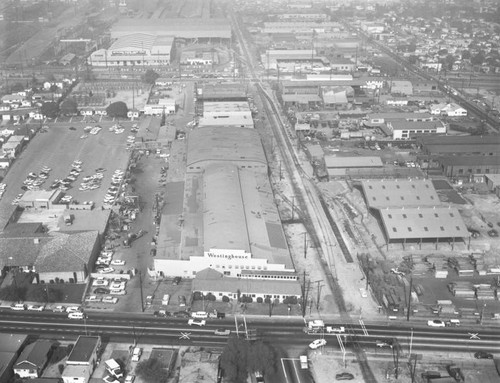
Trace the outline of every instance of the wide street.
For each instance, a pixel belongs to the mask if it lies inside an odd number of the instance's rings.
[[[398,352],[403,357],[413,354],[431,351],[440,352],[452,349],[458,352],[472,354],[477,351],[500,353],[500,334],[496,329],[469,327],[449,327],[443,328],[423,327],[415,323],[402,324],[398,323],[335,323],[335,326],[346,326],[346,332],[338,337],[334,334],[315,334],[309,335],[303,332],[304,322],[299,318],[290,319],[278,318],[253,318],[246,318],[248,328],[257,330],[257,337],[273,345],[277,349],[280,361],[274,382],[308,382],[308,373],[299,369],[298,357],[306,352],[309,343],[315,339],[324,337],[327,341],[327,345],[315,351],[337,355],[341,360],[342,356],[339,340],[345,345],[346,354],[352,358],[353,345],[361,347],[370,358],[392,358],[393,352]],[[188,326],[186,319],[156,318],[149,314],[130,314],[91,312],[87,312],[87,320],[72,320],[67,318],[67,314],[48,312],[19,312],[5,309],[0,312],[0,331],[11,333],[19,332],[48,337],[58,336],[67,339],[74,339],[80,334],[99,335],[109,341],[133,342],[135,338],[139,344],[180,345],[192,345],[222,348],[227,340],[227,336],[214,335],[214,330],[220,328],[232,329],[232,334],[236,333],[233,319],[219,319],[207,320],[207,325],[202,327]],[[375,346],[379,340],[393,340],[394,348]],[[238,323],[242,324],[242,318],[238,318]],[[240,325],[239,332],[244,330]]]

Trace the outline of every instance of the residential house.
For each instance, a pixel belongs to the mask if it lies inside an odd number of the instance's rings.
[[[442,115],[452,117],[462,117],[467,116],[467,110],[459,105],[454,103],[449,103],[447,104],[443,103],[438,104],[434,104],[430,106],[430,113],[434,115]]]
[[[36,378],[41,376],[41,374],[49,359],[50,352],[53,345],[51,341],[47,340],[38,340],[26,346],[17,360],[14,365],[14,373],[19,375],[22,378]]]

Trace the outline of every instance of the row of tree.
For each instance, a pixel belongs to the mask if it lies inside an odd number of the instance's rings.
[[[55,118],[61,114],[70,116],[71,115],[78,115],[78,107],[77,103],[74,99],[70,98],[65,100],[60,104],[56,102],[46,102],[41,105],[40,113],[49,118]],[[127,104],[121,101],[117,101],[109,105],[106,109],[107,116],[114,118],[127,118],[128,109]]]

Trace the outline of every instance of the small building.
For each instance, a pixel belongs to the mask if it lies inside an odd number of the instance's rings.
[[[24,145],[24,136],[18,135],[14,135],[9,137],[8,141],[2,146],[3,151],[11,158],[16,158],[17,156],[21,151]]]
[[[417,135],[440,134],[444,134],[447,132],[447,128],[445,124],[440,120],[430,121],[406,121],[398,121],[388,122],[387,126],[392,132],[392,136],[393,140],[406,140],[414,138]]]
[[[358,170],[364,170],[383,167],[383,163],[380,157],[374,156],[366,156],[346,157],[331,155],[327,155],[329,156],[325,156],[325,163],[326,169],[330,178],[345,177],[349,176],[349,172],[354,169]]]
[[[13,375],[13,367],[16,360],[20,354],[20,351],[28,341],[28,335],[23,334],[5,333],[0,333],[0,382],[8,382]]]
[[[445,104],[444,102],[439,104],[434,104],[430,106],[430,113],[434,115],[438,115],[452,117],[462,117],[467,116],[467,110],[457,104],[453,103]]]
[[[66,365],[66,366],[61,376],[64,383],[89,383],[90,379],[93,372],[93,368],[88,365]]]
[[[174,114],[176,110],[176,104],[174,99],[167,98],[163,99],[159,99],[157,103],[149,103],[145,105],[143,111],[145,115],[149,115],[160,116],[164,114]]]
[[[43,209],[53,209],[54,207],[61,208],[61,206],[55,206],[62,196],[64,192],[57,190],[27,190],[21,198],[19,202],[19,206],[24,208]]]
[[[496,194],[499,198],[500,196],[500,174],[488,174],[484,176],[485,180],[485,182],[487,185],[489,190]]]
[[[14,365],[14,373],[18,375],[22,378],[35,378],[40,377],[41,374],[48,361],[49,356],[52,346],[52,342],[48,340],[38,340],[25,347],[21,354]]]

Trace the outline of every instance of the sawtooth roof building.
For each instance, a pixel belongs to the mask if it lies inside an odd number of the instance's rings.
[[[229,20],[224,18],[197,19],[195,18],[186,19],[182,18],[160,19],[148,19],[122,18],[111,29],[111,38],[115,39],[136,33],[141,33],[159,36],[171,36],[188,40],[196,40],[200,41],[207,40],[227,40],[231,39],[231,26]]]
[[[376,215],[380,222],[383,229],[387,244],[392,243],[402,243],[403,245],[407,242],[441,241],[454,242],[469,237],[469,233],[457,208],[442,205],[438,195],[431,181],[424,179],[394,179],[390,180],[384,179],[382,180],[361,180],[361,185],[367,205]]]
[[[157,274],[194,278],[199,271],[211,268],[228,277],[296,280],[297,278],[269,180],[267,163],[258,132],[252,129],[219,127],[197,129],[190,132],[187,139],[187,168],[185,181],[168,183],[165,203],[157,245],[157,255],[154,260],[154,269]]]

